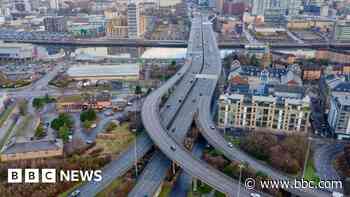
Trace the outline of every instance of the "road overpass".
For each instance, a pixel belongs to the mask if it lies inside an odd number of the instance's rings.
[[[190,93],[196,92],[196,99],[202,94],[199,91],[203,90],[203,95],[208,87],[198,85],[198,81],[206,81],[206,79],[196,79],[195,77],[197,73],[193,73],[192,80],[183,86],[178,85],[183,79],[185,73],[189,73],[189,68],[185,65],[181,70],[158,89],[150,94],[145,100],[143,105],[141,114],[144,125],[149,135],[154,142],[165,155],[192,176],[197,179],[199,179],[217,190],[227,194],[229,196],[235,196],[240,187],[237,182],[209,165],[205,162],[196,158],[187,150],[183,146],[181,142],[179,142],[168,133],[173,131],[171,126],[169,131],[161,122],[161,118],[159,114],[159,110],[162,98],[170,89],[176,86],[176,89],[185,90],[190,86]],[[203,40],[201,45],[203,54],[203,65],[192,65],[192,67],[200,67],[201,73],[209,69],[220,73],[221,69],[221,62],[216,66],[209,67],[210,62],[206,63],[208,57],[217,58],[220,60],[219,51],[216,45],[214,34],[211,23],[203,22]],[[188,94],[176,99],[179,106],[182,108],[182,103],[188,101],[193,102],[193,105],[197,106],[197,101],[189,100]],[[193,120],[193,116],[184,116],[175,113],[174,123],[180,120],[188,119]],[[250,196],[250,192],[241,187],[241,196]],[[180,126],[177,122],[175,126]]]
[[[23,40],[7,39],[3,42],[14,43],[28,43],[47,46],[51,46],[60,47],[58,46],[75,48],[78,47],[156,47],[179,48],[185,48],[188,46],[188,42],[183,40],[157,40],[123,39],[99,39],[91,40],[93,39],[69,40],[63,40],[59,41],[51,40]],[[303,43],[279,42],[281,43],[267,43],[271,49],[325,49],[330,48],[346,50],[350,50],[350,43],[329,43],[325,42]],[[233,41],[223,41],[218,43],[219,49],[243,49],[250,44],[249,43]]]
[[[161,103],[161,99],[168,90],[174,86],[178,88],[177,83],[182,80],[185,71],[180,69],[179,73],[158,89],[147,97],[142,108],[142,120],[149,135],[154,142],[167,157],[176,163],[188,173],[192,176],[208,184],[217,190],[225,193],[230,196],[234,196],[239,187],[236,182],[210,166],[204,162],[195,158],[173,137],[168,133],[172,131],[172,127],[168,128],[161,124],[161,118],[159,115],[159,107]],[[200,75],[209,77],[194,77],[195,81],[192,86],[191,91],[188,95],[195,92],[197,95],[199,105],[197,105],[199,114],[197,121],[203,134],[212,145],[219,150],[223,151],[228,158],[232,160],[236,160],[249,163],[251,167],[264,172],[273,179],[278,180],[292,180],[291,178],[261,163],[255,159],[247,155],[238,149],[234,148],[229,149],[225,140],[215,129],[214,124],[210,118],[210,111],[211,101],[214,94],[218,79],[221,73],[221,62],[216,40],[210,23],[203,22],[203,55],[204,59]],[[297,196],[314,197],[326,197],[331,195],[329,192],[320,190],[291,188],[286,190]],[[191,97],[182,98],[178,101],[181,103]],[[244,195],[249,195],[249,191],[243,191]],[[176,116],[175,119],[181,118]]]
[[[195,18],[193,21],[193,25],[191,29],[190,38],[193,42],[189,45],[187,54],[191,54],[188,58],[184,67],[189,68],[183,76],[181,81],[177,84],[177,87],[173,88],[169,94],[170,95],[163,105],[160,111],[161,123],[166,128],[172,127],[169,134],[180,143],[183,141],[187,132],[190,128],[192,123],[192,115],[194,115],[196,108],[192,102],[183,102],[181,106],[179,103],[178,98],[185,97],[191,91],[191,86],[187,86],[193,81],[193,73],[199,73],[201,67],[193,65],[202,65],[203,63],[202,49],[201,45],[202,41],[201,26],[200,18]],[[153,196],[161,186],[167,172],[171,166],[168,159],[160,160],[158,155],[152,157],[147,166],[143,171],[135,186],[128,196],[131,197]],[[174,121],[181,121],[179,126],[175,128],[171,126],[174,125]],[[173,120],[177,115],[175,114],[180,114],[184,119]]]

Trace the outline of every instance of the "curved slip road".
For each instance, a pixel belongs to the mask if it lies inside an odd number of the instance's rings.
[[[157,90],[150,94],[145,101],[142,108],[142,120],[149,135],[154,142],[166,156],[178,164],[181,168],[194,177],[210,185],[217,190],[227,194],[229,196],[235,196],[239,188],[239,186],[236,181],[230,178],[201,160],[197,159],[172,137],[167,132],[162,126],[159,115],[159,106],[161,101],[161,97],[171,88],[173,87],[177,80],[180,80],[179,75],[172,78]],[[209,29],[202,32],[210,33],[209,38],[211,38],[213,34],[210,24],[208,22],[205,27]],[[240,196],[250,196],[250,192],[242,188],[241,189]],[[212,43],[213,40],[205,39],[203,45],[211,44],[216,45],[216,43]],[[217,55],[214,50],[212,55]],[[213,49],[208,47],[209,52]],[[209,67],[206,63],[204,66]],[[221,70],[221,64],[219,68]]]

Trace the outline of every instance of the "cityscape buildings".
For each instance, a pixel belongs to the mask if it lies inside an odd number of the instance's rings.
[[[140,14],[138,6],[138,4],[132,1],[131,0],[128,4],[127,14],[128,20],[128,37],[131,38],[138,38],[140,35],[139,20],[140,22]]]
[[[45,30],[51,32],[65,32],[67,29],[67,23],[65,17],[61,16],[62,17],[55,16],[51,16],[53,17],[46,17],[44,20],[44,22]]]
[[[100,0],[0,0],[0,175],[1,196],[67,196],[71,197],[116,196],[120,197],[159,196],[193,197],[214,196],[263,197],[267,196],[334,197],[350,196],[350,145],[350,33],[350,1],[335,0]],[[311,187],[285,187],[263,188],[258,184],[251,189],[242,185],[250,180],[263,181],[287,180],[291,183],[301,180]],[[76,180],[57,181],[52,184],[44,184],[44,173],[47,169],[70,173]],[[11,183],[10,178],[14,178],[12,169],[24,170],[22,183]],[[31,170],[39,173],[39,182],[25,183]],[[84,180],[91,172],[101,172],[101,180]],[[331,187],[320,188],[322,181],[332,181]]]

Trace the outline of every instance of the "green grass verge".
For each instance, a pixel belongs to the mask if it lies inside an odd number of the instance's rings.
[[[34,116],[32,115],[28,115],[23,118],[23,119],[19,124],[15,132],[16,132],[16,136],[25,136],[26,132],[28,132],[33,128],[28,128],[30,124],[34,121]]]
[[[224,137],[227,141],[232,143],[233,145],[238,146],[240,145],[240,139],[239,138],[228,135],[225,135]]]
[[[168,197],[170,193],[172,188],[171,187],[170,185],[164,184],[162,187],[162,189],[159,195],[159,197]]]
[[[314,159],[310,158],[307,163],[306,169],[305,172],[304,179],[311,181],[313,181],[317,183],[319,183],[320,179],[320,178],[321,177],[317,176],[315,167],[314,166],[313,160]]]
[[[11,105],[11,106],[6,109],[6,110],[1,113],[0,118],[0,127],[2,127],[5,121],[6,121],[13,110],[15,106],[13,105]]]
[[[122,178],[118,178],[116,179],[103,190],[96,195],[96,197],[106,197],[110,195],[114,190],[120,186],[122,182]]]
[[[13,122],[12,124],[6,132],[5,136],[4,136],[2,140],[1,138],[0,145],[0,150],[1,150],[7,141],[12,131],[16,125],[16,122]]]

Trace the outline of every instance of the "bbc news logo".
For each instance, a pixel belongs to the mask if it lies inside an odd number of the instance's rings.
[[[8,183],[45,183],[68,182],[81,182],[79,181],[86,182],[84,181],[92,182],[90,181],[99,182],[102,180],[102,170],[67,170],[45,169],[36,169],[32,168],[30,169],[8,169]]]

